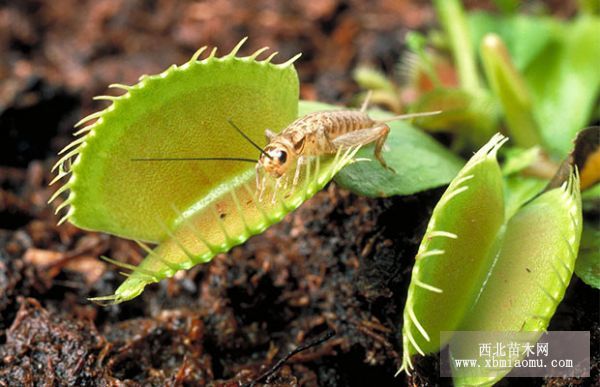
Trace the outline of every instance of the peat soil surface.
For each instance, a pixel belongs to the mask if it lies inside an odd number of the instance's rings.
[[[302,98],[349,103],[358,90],[351,80],[351,71],[358,63],[370,63],[392,73],[403,49],[403,37],[408,29],[425,29],[435,21],[429,3],[418,1],[266,1],[244,2],[224,0],[209,2],[55,0],[51,2],[29,0],[0,2],[0,254],[0,386],[37,385],[254,385],[351,386],[450,385],[449,379],[440,379],[436,357],[420,359],[413,375],[393,376],[400,362],[402,313],[414,256],[432,210],[444,188],[413,196],[378,199],[360,198],[331,184],[280,223],[216,259],[148,288],[138,299],[106,308],[87,302],[88,297],[111,294],[123,279],[115,267],[98,259],[101,254],[136,265],[144,256],[135,243],[103,234],[80,230],[67,223],[57,227],[53,208],[45,203],[57,187],[48,187],[57,151],[70,142],[73,122],[105,105],[90,101],[93,95],[103,94],[108,83],[134,83],[141,73],[157,73],[172,63],[182,63],[202,44],[216,44],[226,51],[246,35],[251,36],[244,54],[266,45],[277,48],[285,60],[297,52],[305,53],[298,65]],[[574,278],[551,324],[550,330],[591,330],[593,339],[592,379],[578,380],[553,379],[503,380],[502,385],[598,385],[600,355],[596,344],[600,342],[598,294]],[[331,334],[328,339],[291,357],[270,374],[267,370],[297,347]]]

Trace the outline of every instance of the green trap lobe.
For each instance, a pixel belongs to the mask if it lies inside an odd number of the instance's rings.
[[[262,201],[258,199],[252,171],[243,175],[226,191],[214,196],[213,200],[206,200],[192,210],[185,213],[175,211],[178,215],[177,227],[157,248],[153,250],[116,291],[111,301],[116,303],[128,300],[140,294],[146,285],[172,276],[179,270],[188,269],[197,264],[210,261],[214,256],[246,241],[250,236],[258,234],[280,220],[321,189],[330,181],[337,172],[351,161],[359,148],[350,148],[330,157],[316,158],[310,159],[302,168],[298,186],[293,189],[289,187],[276,189],[273,180],[269,180]],[[146,274],[153,273],[153,277]]]
[[[259,152],[235,131],[226,120],[231,119],[260,145],[265,145],[264,128],[280,130],[297,116],[298,80],[292,64],[281,65],[230,56],[222,58],[211,57],[202,61],[192,61],[180,67],[173,67],[161,74],[144,78],[99,115],[78,151],[79,155],[72,169],[73,175],[68,185],[72,195],[70,222],[82,228],[103,231],[128,238],[157,242],[167,238],[166,229],[172,229],[177,221],[173,206],[186,210],[216,189],[243,175],[253,168],[252,164],[232,161],[133,162],[137,158],[170,157],[234,157],[258,159]]]
[[[495,238],[504,220],[502,175],[495,157],[498,147],[506,140],[501,136],[496,136],[469,161],[452,182],[440,200],[434,211],[416,258],[404,313],[404,325],[403,329],[405,357],[404,362],[408,361],[406,354],[435,352],[446,343],[440,343],[439,332],[455,330],[459,325],[468,309],[475,300],[490,263],[489,253],[495,249]],[[465,270],[470,274],[465,276]]]

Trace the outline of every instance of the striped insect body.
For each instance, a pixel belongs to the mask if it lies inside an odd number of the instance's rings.
[[[294,121],[278,135],[268,129],[265,133],[268,143],[262,150],[256,168],[257,189],[261,198],[265,185],[265,175],[261,176],[263,171],[277,179],[276,187],[287,186],[291,174],[293,173],[292,189],[298,184],[300,167],[305,162],[307,158],[335,154],[339,151],[353,147],[375,143],[374,155],[383,167],[392,170],[387,164],[382,155],[383,147],[389,133],[390,129],[386,123],[391,121],[440,114],[440,111],[409,114],[397,116],[383,120],[372,119],[366,112],[371,94],[369,93],[360,110],[344,110],[315,112],[302,117]]]

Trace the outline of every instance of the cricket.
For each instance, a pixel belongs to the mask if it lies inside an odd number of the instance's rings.
[[[313,112],[297,119],[290,124],[278,134],[269,129],[264,130],[268,144],[262,148],[240,129],[231,118],[227,122],[244,138],[261,153],[258,160],[232,157],[220,158],[136,158],[131,161],[188,161],[217,160],[256,163],[256,185],[259,201],[262,201],[267,174],[276,179],[275,189],[288,187],[290,178],[293,172],[291,191],[292,193],[298,183],[301,167],[309,157],[318,157],[335,154],[340,151],[351,147],[368,145],[375,142],[374,156],[383,167],[395,173],[394,169],[388,166],[382,154],[390,128],[387,123],[393,121],[435,115],[442,113],[442,111],[423,112],[399,115],[382,120],[375,120],[368,115],[367,109],[369,105],[372,93],[369,91],[359,111],[350,109]]]

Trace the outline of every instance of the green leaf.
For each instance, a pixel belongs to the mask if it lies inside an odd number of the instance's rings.
[[[297,75],[291,61],[278,65],[271,63],[271,57],[263,61],[256,61],[255,56],[241,58],[235,56],[241,44],[221,59],[213,54],[199,62],[196,56],[182,66],[172,66],[161,74],[142,77],[140,82],[133,86],[124,86],[126,93],[113,99],[110,107],[83,120],[98,119],[84,129],[84,135],[58,164],[60,177],[72,175],[61,190],[71,190],[68,199],[63,203],[70,204],[67,219],[77,226],[85,229],[98,230],[128,238],[156,242],[166,239],[166,230],[174,229],[178,216],[172,207],[186,211],[216,191],[220,192],[253,169],[254,165],[238,162],[216,161],[164,162],[133,162],[132,158],[173,157],[240,157],[258,159],[258,152],[227,123],[229,117],[258,144],[265,145],[264,128],[280,130],[296,118],[299,87]],[[68,164],[75,158],[71,171]]]
[[[491,88],[501,105],[509,131],[517,145],[523,147],[531,147],[541,143],[541,139],[538,127],[532,112],[532,105],[528,90],[521,76],[514,67],[505,45],[497,34],[489,34],[484,36],[481,45],[481,53],[484,70]]]
[[[515,66],[519,72],[524,71],[531,63],[552,41],[560,29],[559,23],[550,17],[538,16],[530,16],[521,14],[507,15],[499,15],[494,13],[482,12],[471,12],[467,15],[472,42],[475,47],[480,47],[482,41],[484,36],[491,33],[497,34],[506,45]]]
[[[459,329],[463,331],[512,332],[544,331],[563,297],[572,275],[579,246],[582,225],[581,206],[577,179],[572,179],[562,187],[548,191],[518,211],[506,225],[498,254],[476,303],[466,316]],[[491,377],[461,377],[460,370],[454,370],[455,374],[454,381],[457,386],[487,385],[501,379],[502,375]],[[464,343],[460,346],[477,348],[478,343]],[[461,353],[452,353],[452,357],[461,358]]]
[[[404,121],[389,122],[391,130],[386,143],[390,150],[384,151],[383,155],[389,166],[395,169],[396,173],[382,167],[378,161],[373,158],[373,146],[364,147],[358,151],[357,158],[371,159],[367,161],[357,161],[346,167],[335,177],[335,181],[341,186],[358,194],[373,197],[385,197],[395,195],[407,195],[448,184],[461,168],[464,162],[430,137]],[[331,110],[334,106],[313,102],[301,101],[299,109],[301,115],[316,111]],[[388,113],[372,111],[371,116],[375,118],[386,118],[392,116]]]
[[[270,226],[279,221],[326,185],[341,168],[348,164],[355,155],[357,148],[341,151],[334,156],[328,156],[311,160],[306,164],[300,175],[298,187],[277,188],[272,180],[267,181],[266,195],[262,200],[257,196],[254,171],[250,170],[240,177],[233,180],[224,188],[216,189],[185,212],[173,209],[179,215],[174,231],[168,231],[168,238],[153,250],[142,244],[148,255],[139,266],[134,267],[110,260],[114,264],[133,271],[112,295],[99,297],[91,300],[102,302],[118,303],[129,300],[139,295],[147,285],[175,275],[180,270],[186,270],[196,265],[210,261],[215,255],[229,251],[233,247],[243,243],[251,236],[261,233]]]
[[[576,257],[574,253],[578,249],[582,225],[581,208],[577,180],[572,179],[568,184],[545,193],[521,209],[508,223],[496,263],[482,293],[469,319],[465,321],[464,327],[492,330],[539,330],[545,328],[568,284]],[[523,310],[516,307],[515,302],[519,302]],[[539,304],[533,305],[533,300],[540,300]],[[510,280],[510,285],[506,285],[506,280]],[[498,306],[502,308],[499,314]],[[533,306],[542,309],[536,310]]]
[[[533,164],[541,155],[541,150],[539,146],[536,146],[526,149],[515,147],[506,148],[508,149],[504,152],[505,160],[502,166],[502,171],[505,176],[508,176],[519,172]]]
[[[435,208],[416,257],[404,312],[403,339],[403,369],[412,370],[411,356],[417,353],[422,354],[437,352],[445,343],[440,342],[440,331],[454,331],[462,322],[468,310],[474,302],[492,262],[497,235],[504,221],[504,209],[502,175],[496,159],[497,150],[506,141],[502,135],[496,135],[472,157],[455,178],[441,198]]]
[[[535,116],[545,143],[556,157],[564,158],[571,148],[571,141],[579,130],[587,125],[595,108],[600,89],[600,74],[595,58],[600,57],[600,47],[597,37],[600,26],[600,17],[582,17],[564,25],[555,42],[547,47],[531,64],[524,73],[525,79],[532,96]]]
[[[589,285],[597,289],[600,289],[600,227],[596,224],[589,222],[584,222],[579,252],[575,268],[575,272],[579,278]]]
[[[450,132],[459,134],[464,140],[468,141],[469,148],[477,148],[486,143],[496,130],[498,117],[495,101],[486,92],[475,95],[462,89],[438,88],[424,94],[412,107],[412,111],[434,111],[441,110],[443,114],[422,119],[418,125],[429,132]]]
[[[481,90],[481,83],[477,69],[477,63],[475,57],[475,47],[477,46],[472,44],[468,21],[461,3],[459,0],[435,0],[434,4],[438,17],[450,44],[452,53],[462,88],[477,95]]]
[[[548,182],[543,179],[516,174],[509,176],[505,176],[505,196],[506,218],[508,219],[514,215],[522,206],[541,192],[542,192]]]

